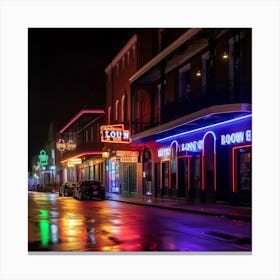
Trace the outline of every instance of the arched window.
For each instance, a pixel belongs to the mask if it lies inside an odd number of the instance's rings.
[[[111,106],[109,106],[108,108],[107,115],[107,119],[109,125],[111,122]]]
[[[132,58],[135,62],[136,56],[136,47],[137,46],[133,45],[132,50]]]
[[[116,100],[115,105],[115,120],[118,121],[119,117],[119,100]]]
[[[130,60],[130,51],[128,51],[127,54],[127,63],[129,66]]]
[[[119,61],[116,65],[116,75],[118,78],[119,74],[119,67],[120,69]]]
[[[126,120],[127,104],[127,100],[126,95],[125,93],[122,97],[121,106],[121,122],[125,122]]]
[[[125,57],[122,57],[122,70],[126,69],[125,68]]]

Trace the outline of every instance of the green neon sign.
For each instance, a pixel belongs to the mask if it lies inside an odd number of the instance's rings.
[[[47,166],[48,164],[48,155],[47,155],[45,150],[41,150],[39,156],[39,164],[42,166]]]

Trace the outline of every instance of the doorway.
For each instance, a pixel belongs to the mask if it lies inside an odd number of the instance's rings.
[[[236,148],[234,156],[236,157],[235,161],[236,161],[235,171],[236,175],[236,183],[238,202],[240,204],[248,206],[251,206],[252,202],[252,156],[251,147],[244,147],[240,148]]]
[[[155,173],[155,196],[159,197],[161,195],[160,182],[160,163],[155,163],[155,169],[154,167]]]
[[[169,163],[167,160],[166,162],[162,162],[162,195],[164,196],[168,196],[169,194]]]
[[[201,156],[199,155],[194,156],[190,157],[190,201],[198,203],[199,202],[200,202],[201,187],[202,183],[201,177],[202,173],[201,171],[202,169],[202,165]]]
[[[124,177],[124,194],[135,196],[137,195],[137,184],[136,180],[137,180],[136,164],[134,163],[123,163]]]
[[[178,158],[178,197],[186,197],[188,188],[188,182],[189,170],[188,157],[183,157],[185,158]]]

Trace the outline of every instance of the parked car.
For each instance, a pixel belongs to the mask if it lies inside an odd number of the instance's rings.
[[[76,188],[76,183],[72,182],[67,182],[63,184],[62,185],[59,189],[59,196],[73,196],[74,190],[75,186]]]
[[[102,200],[106,199],[105,198],[105,188],[101,182],[100,181],[92,180],[88,180],[84,181],[80,181],[77,185],[77,186],[74,190],[74,192],[73,197],[80,200],[87,199],[91,199],[98,198]]]

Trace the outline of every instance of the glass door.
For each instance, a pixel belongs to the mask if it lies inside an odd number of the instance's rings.
[[[251,148],[239,148],[241,149],[237,149],[236,155],[237,165],[236,171],[237,181],[237,189],[239,201],[240,204],[249,205],[251,205],[252,187],[252,157]]]

